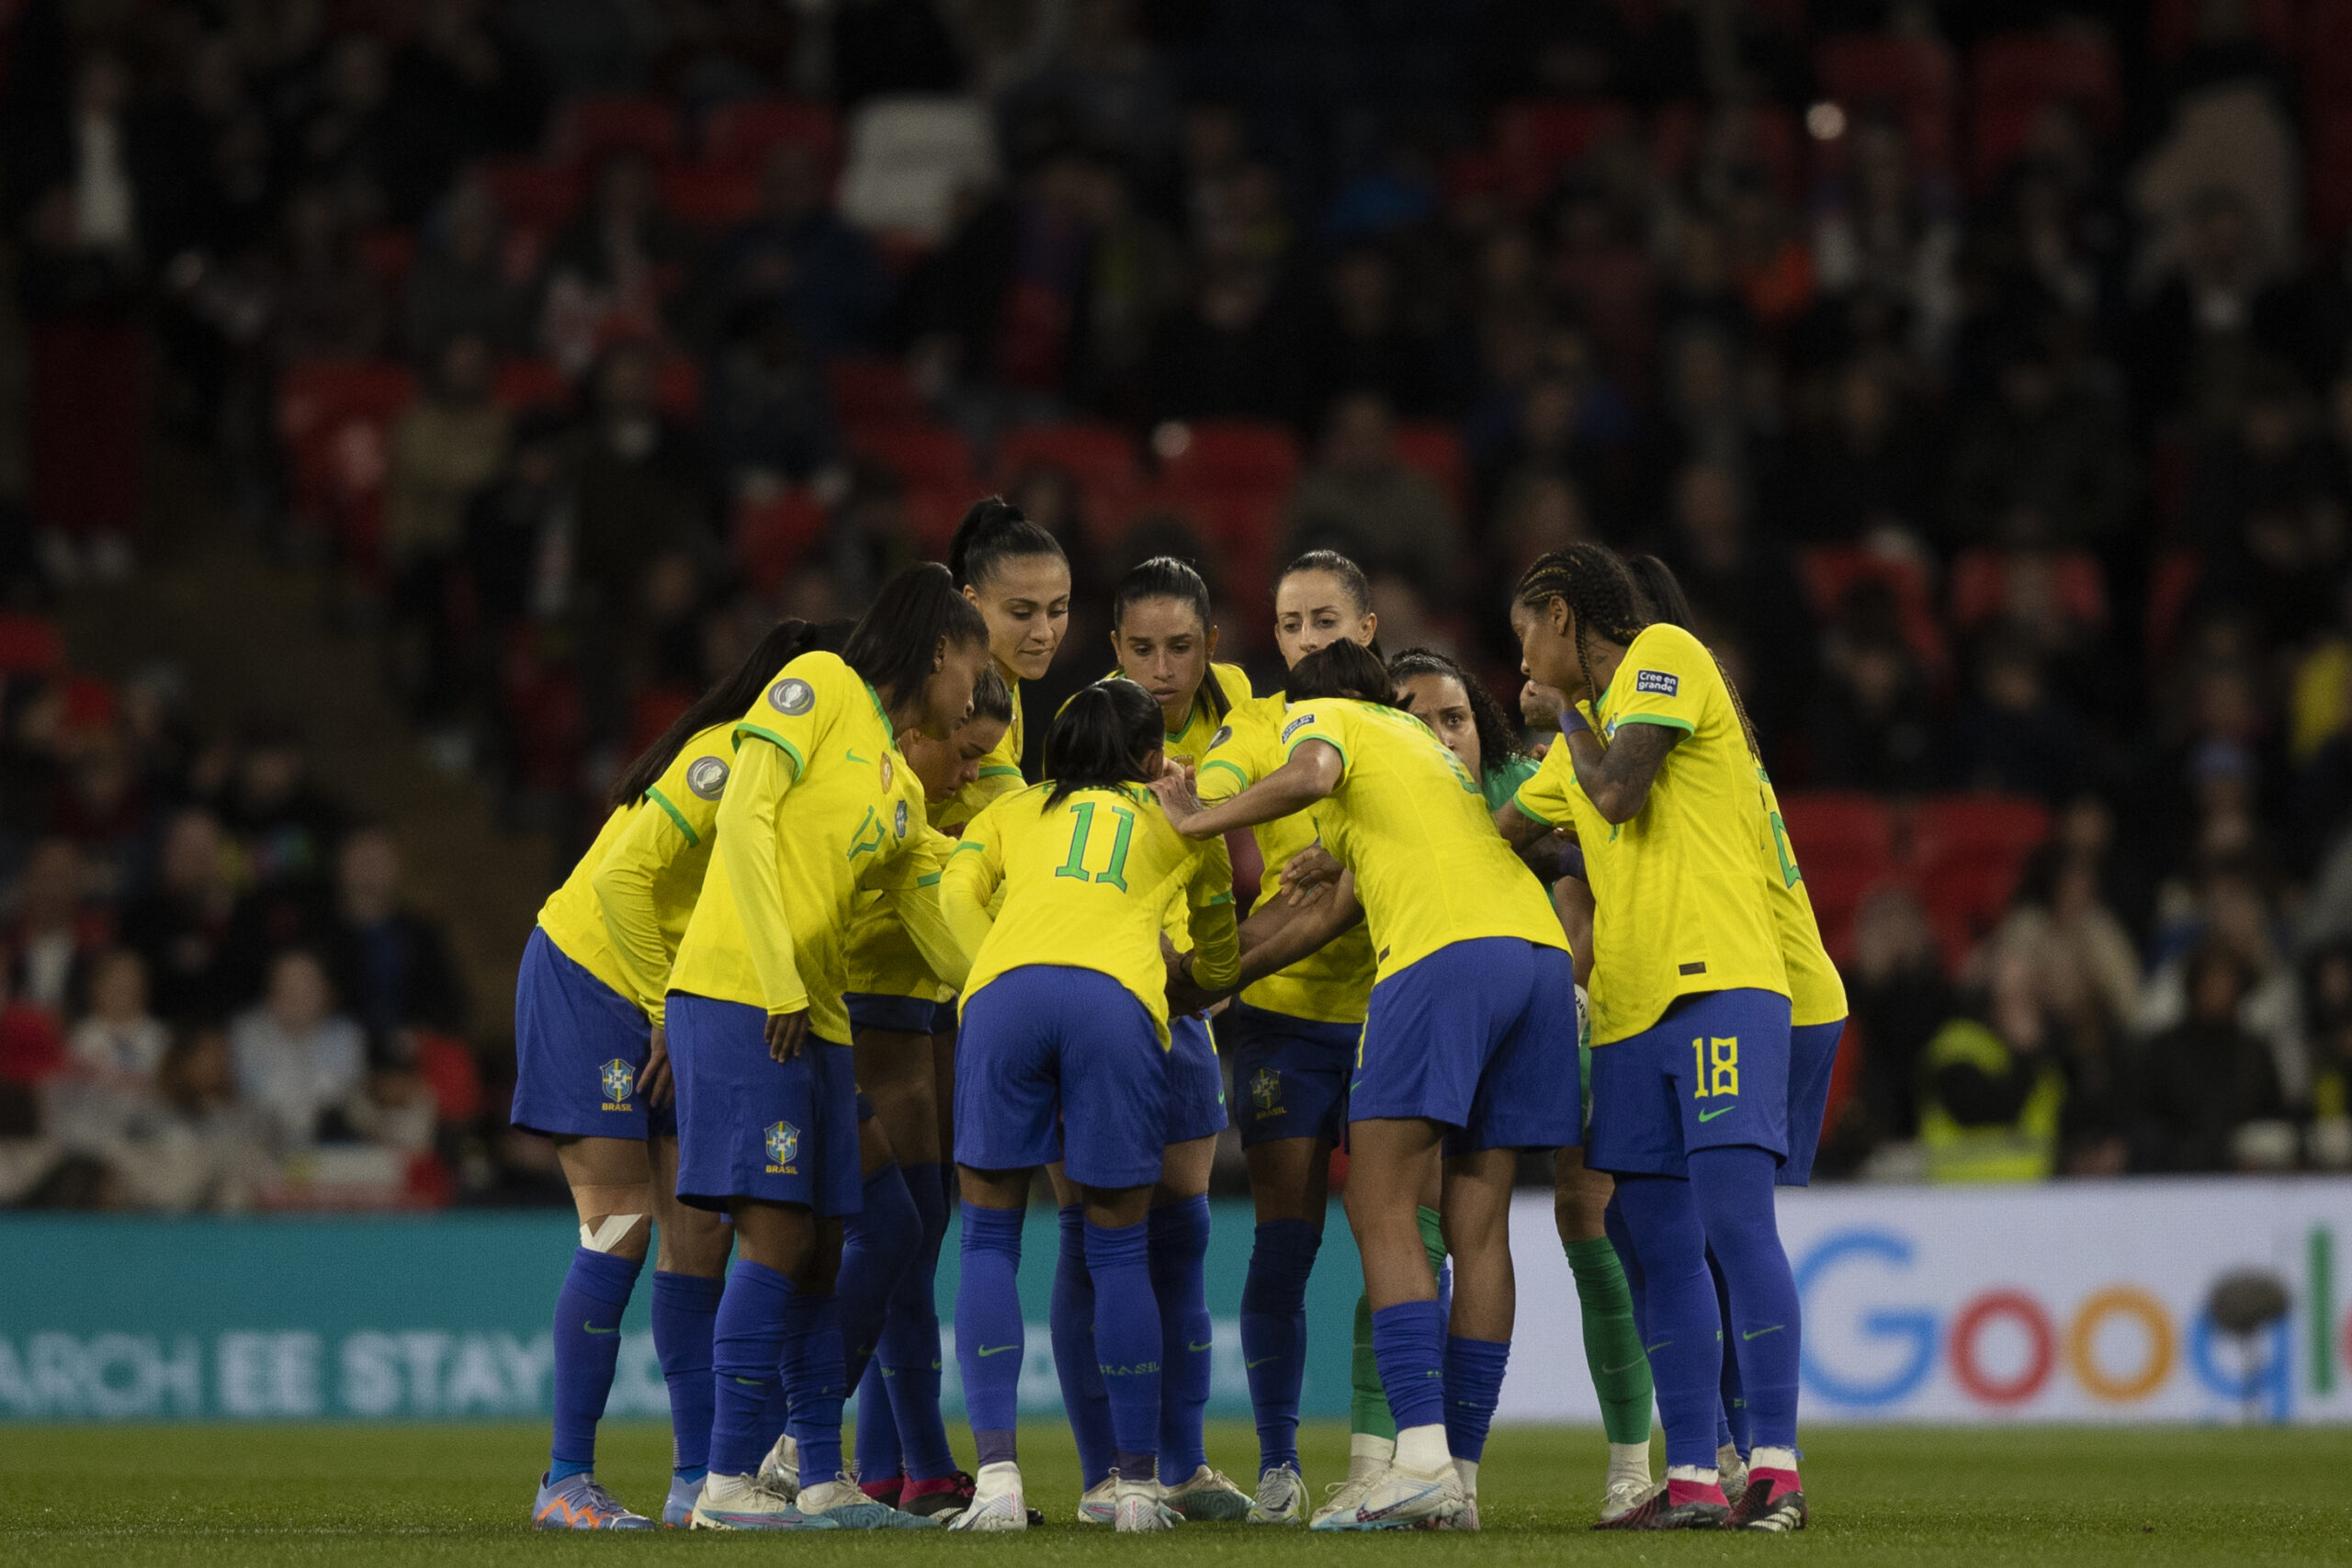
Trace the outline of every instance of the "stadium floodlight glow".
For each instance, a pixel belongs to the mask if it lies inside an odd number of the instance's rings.
[[[1832,101],[1824,100],[1813,104],[1806,111],[1804,121],[1808,132],[1816,140],[1826,141],[1838,140],[1845,134],[1848,125],[1848,117],[1841,106]]]

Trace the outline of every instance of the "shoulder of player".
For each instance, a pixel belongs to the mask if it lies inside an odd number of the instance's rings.
[[[1211,678],[1216,682],[1226,701],[1228,718],[1244,705],[1256,700],[1250,681],[1246,671],[1238,665],[1213,662],[1210,668]]]
[[[714,810],[722,796],[732,770],[736,722],[731,720],[706,728],[690,737],[647,794],[675,811],[691,813],[697,805]]]

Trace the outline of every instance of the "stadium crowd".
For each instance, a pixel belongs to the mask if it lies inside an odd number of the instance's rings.
[[[1937,1127],[2014,1126],[2060,1174],[2352,1166],[2352,4],[2345,0],[1499,0],[1367,9],[1298,0],[854,0],[796,5],[601,0],[24,0],[6,15],[6,197],[29,388],[29,491],[7,519],[16,604],[136,567],[139,453],[155,431],[204,447],[241,516],[383,627],[396,694],[444,763],[494,779],[513,820],[582,843],[605,780],[782,615],[843,616],[993,486],[1060,536],[1077,569],[1074,638],[1032,711],[1100,671],[1106,582],[1148,554],[1197,558],[1217,592],[1225,639],[1272,689],[1266,586],[1276,562],[1329,545],[1371,570],[1385,643],[1452,649],[1512,694],[1508,587],[1537,555],[1585,536],[1657,550],[1679,571],[1760,732],[1852,1010],[1824,1174],[1917,1175]],[[468,1016],[439,934],[400,913],[396,849],[308,791],[291,731],[197,738],[174,726],[165,686],[77,682],[51,660],[13,660],[0,781],[8,888],[0,1152],[62,1138],[95,1152],[0,1181],[0,1197],[169,1204],[300,1195],[340,1149],[420,1156],[388,1180],[412,1201],[537,1190],[499,1139],[491,1021]],[[139,1105],[164,1107],[180,1155],[106,1156]]]

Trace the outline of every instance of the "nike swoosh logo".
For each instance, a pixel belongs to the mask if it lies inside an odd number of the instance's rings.
[[[1604,1365],[1601,1369],[1604,1374],[1613,1374],[1628,1371],[1645,1363],[1642,1360],[1634,1361],[1621,1366],[1611,1366]]]
[[[981,1359],[1001,1353],[1020,1348],[1020,1345],[1004,1345],[994,1347],[978,1347],[977,1353]]]
[[[1660,1350],[1670,1346],[1674,1341],[1668,1340],[1654,1345],[1645,1347],[1645,1356],[1654,1356]]]
[[[1360,1089],[1362,1086],[1361,1080],[1355,1080],[1349,1085],[1351,1092]]]
[[[1187,1348],[1190,1353],[1198,1353],[1210,1350],[1213,1347],[1212,1343],[1193,1344],[1188,1341]]]
[[[738,1376],[732,1380],[741,1385],[751,1387],[765,1387],[764,1381],[744,1378]]]
[[[599,1328],[591,1323],[583,1322],[582,1327],[584,1332],[593,1336],[611,1335],[616,1334],[619,1331],[617,1325],[608,1328]]]
[[[854,762],[864,763],[868,762],[872,760],[862,757],[851,750],[845,753],[848,760]]]
[[[1786,1325],[1776,1325],[1752,1332],[1742,1332],[1742,1340],[1751,1340],[1768,1334],[1780,1331],[1784,1328]]]
[[[1738,1109],[1736,1105],[1700,1112],[1697,1119],[1701,1124]]]
[[[1245,1360],[1245,1371],[1253,1370],[1279,1359],[1279,1356],[1270,1356],[1253,1360]]]

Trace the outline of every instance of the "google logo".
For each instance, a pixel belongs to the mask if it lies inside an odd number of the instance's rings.
[[[2300,1315],[2312,1332],[2310,1370],[2313,1393],[2325,1394],[2334,1388],[2335,1359],[2330,1235],[2314,1228],[2299,1314],[2274,1324],[2263,1334],[2255,1364],[2241,1367],[2222,1348],[2225,1338],[2202,1312],[2184,1326],[2167,1303],[2142,1286],[2120,1282],[2094,1290],[2063,1315],[2026,1291],[2004,1287],[1981,1291],[1944,1316],[1926,1305],[1872,1306],[1860,1311],[1851,1337],[1895,1349],[1891,1371],[1867,1376],[1828,1363],[1822,1348],[1826,1336],[1807,1334],[1800,1370],[1808,1392],[1835,1404],[1864,1409],[1899,1405],[1927,1384],[1940,1359],[1954,1386],[1975,1404],[1996,1412],[2030,1404],[2063,1373],[2098,1404],[2125,1405],[2149,1399],[2185,1367],[2203,1390],[2231,1402],[2258,1402],[2274,1419],[2284,1419],[2292,1399],[2290,1318]],[[1834,1231],[1804,1254],[1793,1273],[1808,1319],[1816,1291],[1833,1277],[1855,1270],[1902,1271],[1916,1258],[1912,1240],[1898,1232],[1872,1227]],[[2343,1325],[2342,1359],[2352,1366],[2352,1318]]]

